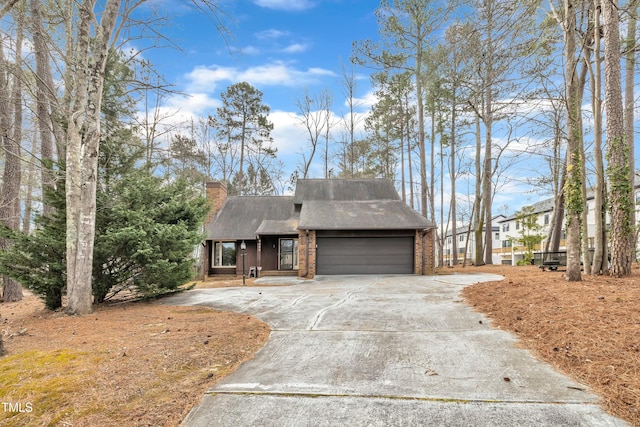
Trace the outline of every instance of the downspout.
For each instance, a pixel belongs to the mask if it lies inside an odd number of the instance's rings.
[[[306,247],[305,256],[306,260],[305,265],[305,269],[306,269],[304,277],[307,278],[307,277],[309,273],[309,230],[307,229],[305,234],[306,238],[305,247]]]
[[[422,275],[426,275],[425,269],[426,265],[425,258],[425,240],[426,232],[427,231],[423,230],[422,235]]]

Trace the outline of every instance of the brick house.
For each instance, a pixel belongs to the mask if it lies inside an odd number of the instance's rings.
[[[204,267],[206,275],[243,273],[243,261],[246,274],[259,271],[263,274],[289,274],[312,279],[317,274],[434,274],[434,243],[435,225],[401,201],[391,181],[383,179],[298,179],[294,196],[227,196],[225,185],[215,182],[207,183],[207,195],[213,203],[213,210],[207,224]]]

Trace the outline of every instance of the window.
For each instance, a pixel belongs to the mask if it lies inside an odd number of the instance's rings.
[[[298,239],[292,238],[283,238],[279,240],[279,270],[292,270],[298,268]]]
[[[447,240],[447,243],[450,244],[452,243],[452,240],[450,236]]]
[[[224,242],[218,241],[214,243],[214,248],[212,256],[212,263],[213,267],[236,267],[236,242]]]
[[[515,225],[515,229],[518,230],[520,229],[520,225],[519,221],[516,221]]]
[[[465,248],[459,248],[458,250],[458,254],[463,255],[464,255],[465,251]]]
[[[640,204],[640,192],[637,192],[635,196],[636,204]]]
[[[500,233],[498,232],[496,232],[494,238],[496,240],[500,240]]]
[[[503,240],[502,242],[502,246],[503,248],[507,248],[512,247],[512,243],[511,240]]]
[[[464,238],[465,236],[464,235],[460,235],[459,237],[459,241],[462,242],[464,242],[465,238]]]
[[[502,231],[505,232],[509,231],[509,223],[503,223],[502,227]]]
[[[549,225],[549,223],[550,219],[549,214],[545,214],[544,217],[544,225]]]

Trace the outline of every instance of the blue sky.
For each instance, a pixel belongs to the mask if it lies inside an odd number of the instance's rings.
[[[184,120],[194,116],[204,117],[215,112],[220,103],[220,93],[235,82],[246,81],[263,92],[263,100],[271,109],[270,120],[275,124],[272,134],[279,158],[284,162],[286,178],[294,169],[307,140],[304,130],[296,122],[296,101],[302,98],[306,91],[313,96],[328,88],[334,95],[333,112],[335,119],[343,116],[347,110],[342,92],[342,66],[351,67],[349,59],[354,41],[368,39],[378,40],[378,27],[374,13],[379,4],[378,0],[221,0],[220,5],[229,15],[225,20],[231,33],[227,45],[207,17],[189,6],[190,2],[179,0],[155,0],[154,4],[164,12],[172,10],[171,26],[162,32],[182,50],[164,48],[144,51],[143,56],[150,59],[160,73],[179,90],[189,96],[174,95],[162,101],[166,112],[180,111],[169,120]],[[532,156],[524,155],[508,174],[520,179],[503,185],[497,193],[494,202],[494,213],[512,213],[524,205],[531,204],[547,196],[531,192],[531,187],[523,183],[525,177],[539,166],[532,165]],[[369,69],[355,68],[358,79],[357,93],[361,114],[366,113],[374,101],[368,79]],[[473,184],[462,179],[458,184],[458,198],[463,200],[472,196]],[[321,153],[317,153],[311,177],[323,177]],[[496,130],[494,143],[498,143],[502,135]],[[449,178],[445,175],[445,192],[449,187]],[[444,204],[448,206],[448,194]]]
[[[377,24],[374,14],[378,2],[370,0],[252,0],[224,1],[220,4],[229,15],[226,21],[231,34],[227,46],[206,16],[175,0],[159,0],[161,9],[169,7],[176,10],[171,27],[162,30],[182,51],[167,48],[148,50],[143,53],[176,89],[189,95],[188,97],[172,96],[164,101],[164,107],[181,110],[175,119],[184,119],[191,115],[206,116],[215,112],[221,94],[228,86],[241,81],[246,81],[263,92],[263,102],[271,107],[270,118],[275,128],[272,135],[281,159],[293,169],[298,158],[299,145],[305,143],[305,136],[300,127],[295,124],[296,101],[304,96],[306,90],[311,96],[328,88],[334,95],[333,112],[338,116],[347,112],[341,90],[343,64],[350,68],[349,58],[353,41],[377,37]],[[362,98],[361,108],[363,112],[369,109],[371,99],[367,70],[357,69],[359,79],[357,96]]]

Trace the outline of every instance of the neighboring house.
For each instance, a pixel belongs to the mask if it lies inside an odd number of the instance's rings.
[[[243,273],[242,244],[246,246],[244,258],[244,272],[259,271],[263,274],[288,273],[311,279],[315,274],[432,274],[434,270],[434,247],[435,225],[402,202],[391,181],[382,179],[298,179],[294,196],[227,196],[225,185],[215,182],[207,183],[207,194],[214,206],[214,213],[207,226],[205,271],[206,275]]]
[[[514,265],[520,260],[524,259],[525,248],[512,243],[511,238],[516,238],[520,235],[519,233],[521,225],[514,214],[499,221],[501,245],[494,249],[494,260],[498,256],[498,263]],[[542,228],[540,232],[545,238],[540,245],[535,248],[535,251],[544,251],[554,213],[555,199],[551,198],[533,204],[533,214],[538,215],[537,222]],[[594,237],[595,231],[596,216],[594,198],[592,191],[588,191],[586,203],[588,243],[588,248],[593,249],[595,245],[595,241]],[[634,190],[636,209],[636,224],[640,223],[640,185],[636,185]],[[562,234],[559,251],[566,251],[566,229],[563,222]],[[609,216],[607,212],[607,228],[609,225]],[[636,183],[640,178],[636,173]],[[638,252],[637,241],[636,243],[636,253]]]
[[[499,263],[506,265],[515,265],[520,261],[524,259],[526,248],[515,243],[512,239],[521,237],[521,225],[517,218],[516,213],[499,221],[501,242],[494,250],[494,257],[497,255]],[[537,215],[537,223],[541,228],[539,233],[545,237],[542,243],[536,246],[535,251],[538,252],[543,250],[553,219],[553,213],[555,205],[555,199],[551,198],[543,200],[532,205],[532,214]],[[565,232],[563,228],[560,250],[565,250]],[[591,223],[595,218],[591,215],[589,227],[590,235],[593,236],[593,230],[594,224]],[[592,198],[588,198],[587,203],[587,209],[593,206]]]
[[[457,245],[458,259],[458,263],[462,264],[464,261],[465,246],[467,246],[466,259],[467,257],[467,265],[473,265],[475,258],[475,234],[472,228],[469,234],[469,224],[465,224],[457,227],[457,233],[455,237]],[[443,249],[443,261],[445,266],[451,265],[453,257],[452,256],[453,239],[452,232],[448,231],[445,237]],[[501,244],[500,235],[500,227],[497,223],[505,219],[505,215],[498,215],[493,217],[492,222],[492,231],[492,244],[493,248],[499,248]],[[495,255],[495,249],[492,258],[494,264],[500,263],[500,258]],[[483,238],[485,238],[483,228]]]

